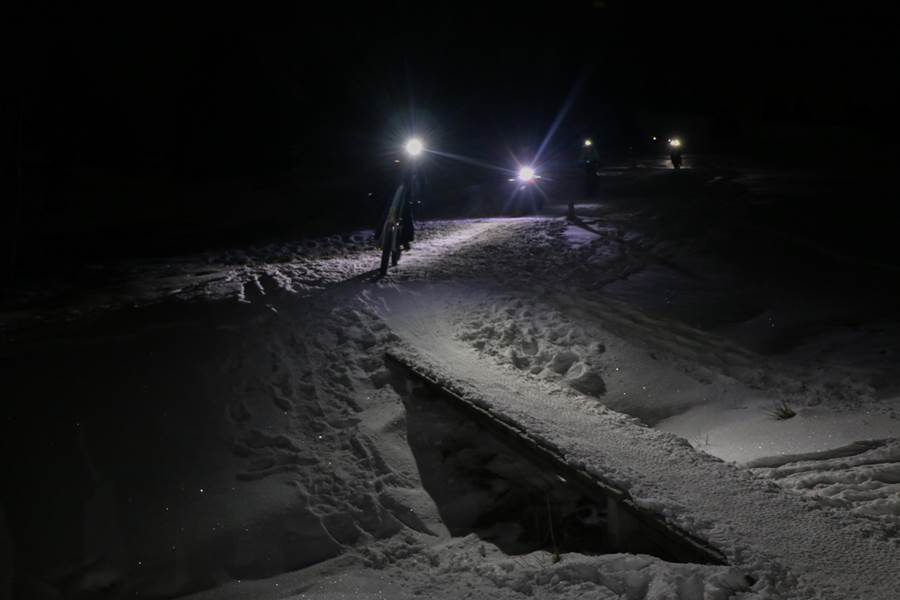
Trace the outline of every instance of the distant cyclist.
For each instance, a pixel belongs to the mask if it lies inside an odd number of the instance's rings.
[[[599,188],[599,178],[598,174],[599,162],[599,156],[597,152],[592,139],[588,138],[583,141],[580,159],[580,163],[585,175],[585,196],[592,197],[596,195]]]
[[[669,140],[670,160],[674,169],[680,169],[683,161],[683,150],[684,150],[682,141],[678,138],[673,138]]]
[[[403,174],[402,178],[405,196],[400,215],[400,235],[399,242],[404,250],[409,251],[411,243],[415,238],[414,214],[421,201],[421,192],[417,166],[417,155],[411,155],[403,166]]]
[[[397,211],[395,218],[399,218],[400,228],[399,243],[404,250],[410,250],[410,245],[415,236],[415,227],[414,223],[415,209],[420,203],[418,190],[416,189],[419,184],[413,159],[399,163],[401,170],[400,185],[394,195],[389,197],[383,208],[380,219],[375,229],[375,237],[380,239],[384,227],[393,209]],[[400,202],[400,206],[394,206],[395,202]]]
[[[403,250],[409,251],[414,237],[414,209],[419,202],[419,182],[417,174],[417,159],[424,149],[422,142],[417,138],[411,138],[404,147],[409,158],[403,161],[399,159],[394,161],[401,167],[401,180],[390,201],[385,208],[379,224],[375,229],[375,237],[382,251],[380,271],[382,276],[386,275],[388,267],[397,265]]]

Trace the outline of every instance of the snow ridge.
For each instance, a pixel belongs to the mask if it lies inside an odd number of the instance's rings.
[[[642,426],[631,419],[596,405],[588,397],[573,405],[570,397],[549,385],[523,379],[515,373],[485,366],[475,353],[435,332],[418,328],[431,320],[425,318],[391,323],[404,344],[395,350],[439,381],[445,382],[471,401],[512,422],[565,455],[570,464],[608,479],[627,490],[638,505],[652,509],[676,526],[720,548],[732,564],[758,580],[753,590],[790,598],[891,598],[900,584],[900,574],[896,569],[900,553],[894,545],[865,536],[865,527],[858,519],[834,512],[786,493],[773,483],[757,479],[749,473],[692,449],[682,438]]]

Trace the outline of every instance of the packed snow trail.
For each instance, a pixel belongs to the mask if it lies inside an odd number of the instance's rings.
[[[560,597],[727,599],[747,588],[737,568],[673,564],[642,556],[567,556],[556,567],[542,554],[508,558],[473,536],[449,541],[433,501],[423,488],[406,435],[404,405],[381,358],[401,335],[432,350],[435,367],[475,372],[501,391],[541,389],[526,414],[515,413],[532,433],[556,441],[555,418],[567,424],[561,440],[587,457],[580,462],[615,477],[649,508],[727,551],[733,563],[760,580],[747,599],[816,596],[819,568],[811,563],[824,523],[827,553],[858,558],[821,577],[828,598],[840,573],[874,587],[895,585],[896,519],[896,441],[866,446],[854,457],[810,454],[862,439],[898,437],[888,404],[838,368],[811,372],[761,356],[728,339],[652,311],[646,305],[669,300],[667,265],[613,218],[578,230],[561,219],[536,217],[427,223],[409,254],[382,280],[373,279],[378,256],[365,235],[297,242],[142,266],[123,287],[86,296],[66,317],[71,329],[46,326],[0,328],[17,361],[9,362],[10,377],[21,381],[20,403],[79,416],[70,441],[84,435],[93,451],[81,461],[98,467],[103,483],[88,512],[135,524],[125,547],[114,546],[114,564],[98,563],[86,574],[92,582],[133,583],[141,593],[172,595],[250,577],[264,577],[336,556],[295,589],[317,599],[373,586],[391,597],[467,597],[480,588],[491,598],[522,598],[544,593]],[[704,437],[691,427],[705,406],[721,407],[742,423],[753,420],[752,448],[736,448],[732,435]],[[794,453],[783,462],[756,462],[754,472],[810,499],[792,500],[777,487],[687,448],[685,440],[643,427],[602,405],[680,434],[711,453],[742,461]],[[800,515],[769,541],[746,529],[756,516],[742,514],[759,494],[787,504],[783,512],[760,514],[763,534]],[[732,479],[748,494],[739,504],[721,490],[692,503],[710,473]],[[767,419],[765,411],[775,397],[788,397],[800,413],[786,422]],[[821,413],[857,425],[835,436],[808,428]],[[22,456],[30,479],[66,486],[68,479],[46,473],[38,458]],[[686,270],[677,282],[692,292],[684,306],[704,297],[706,282]],[[260,592],[276,578],[234,592],[241,598],[283,597],[283,588]],[[659,446],[695,468],[684,478],[673,472]],[[136,502],[115,506],[112,489],[144,489]],[[60,440],[42,423],[36,423],[32,448]],[[604,427],[609,440],[628,438],[624,448],[606,447],[590,423]],[[773,330],[766,311],[745,326]],[[57,360],[58,380],[34,387]],[[867,543],[883,556],[864,565],[868,551],[852,551]],[[849,528],[849,545],[835,554],[831,546]],[[36,322],[54,324],[53,316],[35,311]],[[706,296],[703,307],[719,302],[721,290]],[[610,451],[610,460],[594,455],[593,445]],[[110,470],[121,458],[128,465],[122,474]],[[46,540],[53,540],[57,530],[44,526]],[[172,427],[187,417],[194,427]],[[798,525],[816,520],[809,532]],[[872,477],[886,484],[874,490]]]
[[[18,331],[56,321],[72,321],[126,307],[143,307],[171,301],[212,301],[236,298],[245,302],[248,294],[267,293],[261,279],[269,280],[268,285],[304,297],[321,293],[337,285],[359,279],[373,278],[377,272],[379,253],[371,239],[373,232],[364,230],[340,235],[183,256],[91,265],[92,277],[104,283],[93,284],[81,281],[78,286],[54,280],[42,283],[40,287],[20,293],[22,297],[0,313],[0,342],[4,336],[13,341]],[[476,219],[451,221],[429,221],[418,224],[413,253],[404,253],[399,269],[417,265],[424,269],[438,257],[483,241],[485,233],[508,228],[516,219]]]
[[[427,289],[413,287],[373,298],[372,306],[381,305],[383,316],[402,341],[395,351],[480,406],[559,450],[573,466],[595,473],[629,491],[636,504],[655,511],[680,528],[713,544],[727,555],[730,562],[758,580],[757,590],[767,589],[777,597],[889,600],[900,587],[900,548],[895,541],[874,537],[870,524],[843,513],[834,512],[784,492],[778,486],[691,448],[683,439],[644,426],[623,415],[605,409],[590,397],[575,398],[554,386],[526,380],[515,370],[500,369],[455,339],[446,315],[465,305],[465,296],[447,288]]]

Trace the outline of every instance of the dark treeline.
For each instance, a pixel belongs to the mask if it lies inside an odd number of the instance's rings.
[[[681,5],[661,14],[654,3],[611,1],[534,4],[492,3],[489,7],[426,3],[340,7],[339,13],[303,2],[289,8],[137,8],[127,3],[111,10],[64,4],[25,7],[13,20],[10,79],[2,96],[4,268],[23,272],[53,268],[54,259],[141,252],[163,252],[268,235],[367,224],[375,212],[367,193],[390,186],[392,158],[404,135],[424,130],[432,144],[502,166],[536,149],[569,96],[573,104],[547,151],[561,165],[574,156],[578,138],[588,131],[608,155],[624,155],[628,146],[641,147],[651,133],[689,135],[694,151],[740,153],[790,166],[840,154],[847,163],[885,155],[892,144],[897,96],[890,78],[897,55],[890,21],[861,10],[854,14],[798,4],[789,15],[776,6],[755,5],[707,12]],[[462,188],[497,175],[461,169],[457,181],[444,165],[435,180]]]

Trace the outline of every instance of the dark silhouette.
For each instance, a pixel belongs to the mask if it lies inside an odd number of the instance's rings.
[[[678,138],[674,138],[669,142],[670,154],[670,159],[674,169],[681,169],[683,158],[683,144]]]
[[[587,197],[592,197],[596,195],[599,188],[598,172],[599,164],[599,156],[591,140],[585,140],[582,149],[580,161],[585,175],[585,193]]]

